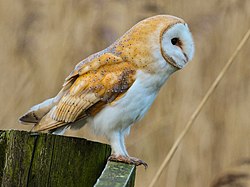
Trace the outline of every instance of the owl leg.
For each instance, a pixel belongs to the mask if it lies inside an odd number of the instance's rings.
[[[108,160],[117,162],[121,162],[129,164],[132,164],[137,166],[142,165],[144,165],[145,168],[147,168],[147,163],[137,158],[131,157],[128,154],[126,150],[124,139],[124,133],[121,133],[120,131],[118,132],[113,133],[111,137],[110,136],[110,141],[113,152],[109,158]]]
[[[121,138],[122,135],[120,131],[114,131],[116,132],[112,132],[109,136],[109,138],[108,136],[112,149],[112,155],[114,155],[119,156],[117,155],[127,156],[127,152],[123,150],[122,142],[121,141],[120,142]]]
[[[129,134],[130,128],[130,126],[128,131],[127,133],[127,129],[121,132],[120,141],[120,143],[122,147],[122,149],[126,156],[129,157],[129,155],[126,149],[125,140],[125,136]]]

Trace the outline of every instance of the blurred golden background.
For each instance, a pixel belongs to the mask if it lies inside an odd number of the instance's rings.
[[[130,155],[143,159],[150,165],[146,172],[142,166],[137,169],[136,186],[141,187],[148,186],[171,146],[182,130],[185,124],[220,71],[250,26],[250,0],[212,0],[208,1],[194,0],[181,0],[177,1],[163,0],[147,0],[143,1],[121,0],[94,0],[90,1],[76,0],[69,1],[65,0],[41,1],[34,0],[12,1],[0,0],[0,65],[1,69],[0,80],[0,104],[0,129],[22,129],[29,130],[30,126],[23,126],[17,123],[17,118],[35,104],[55,95],[59,91],[64,80],[78,62],[93,53],[103,49],[113,42],[137,22],[147,17],[159,14],[171,14],[182,18],[188,23],[193,34],[196,47],[195,59],[184,69],[173,75],[162,89],[158,97],[145,118],[134,126],[126,141]],[[155,186],[180,187],[198,187],[209,186],[216,176],[240,159],[250,157],[250,41],[247,41],[246,45],[236,58],[234,63],[203,109],[175,155],[168,169],[166,168]],[[68,131],[66,135],[84,137],[99,141],[104,139],[91,135],[88,129],[84,128],[79,131]]]

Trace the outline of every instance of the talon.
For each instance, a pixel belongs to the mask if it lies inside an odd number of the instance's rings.
[[[148,164],[142,160],[138,159],[139,158],[130,157],[131,160],[133,160],[136,166],[143,165],[145,168],[146,170],[148,166]]]
[[[137,166],[143,165],[145,168],[146,170],[148,166],[148,164],[147,163],[142,160],[141,160],[137,158],[132,157],[124,156],[121,155],[117,156],[113,154],[108,158],[109,161],[120,162],[121,162],[134,165]]]

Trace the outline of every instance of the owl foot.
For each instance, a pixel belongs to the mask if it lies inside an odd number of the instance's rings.
[[[127,156],[123,156],[121,155],[117,156],[113,154],[107,159],[110,161],[121,162],[134,165],[137,166],[143,165],[145,168],[146,170],[148,166],[147,163],[142,160],[141,160],[137,158]]]

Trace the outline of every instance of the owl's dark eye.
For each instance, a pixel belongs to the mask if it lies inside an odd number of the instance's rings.
[[[179,39],[177,38],[173,38],[172,37],[171,42],[173,45],[177,45],[177,44],[179,41]]]

